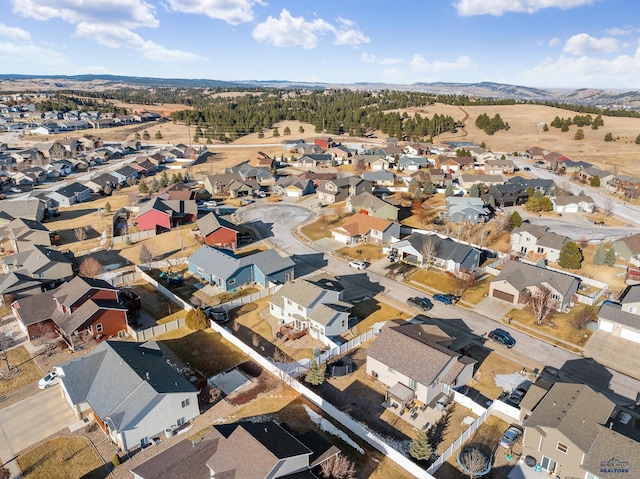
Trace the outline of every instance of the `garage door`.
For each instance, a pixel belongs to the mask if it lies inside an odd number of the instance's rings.
[[[613,332],[614,325],[613,323],[608,321],[600,320],[599,325],[599,329],[606,332]]]
[[[640,343],[640,332],[624,328],[622,328],[620,333],[620,337],[637,343]]]
[[[495,289],[493,291],[493,297],[506,301],[513,303],[514,299],[514,295]]]

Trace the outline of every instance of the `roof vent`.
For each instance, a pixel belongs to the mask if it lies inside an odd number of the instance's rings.
[[[148,380],[150,379],[150,375],[149,372],[146,372],[146,379]]]

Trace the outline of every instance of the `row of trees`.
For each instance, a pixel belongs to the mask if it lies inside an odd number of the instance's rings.
[[[476,127],[482,129],[486,134],[491,135],[500,130],[509,130],[510,128],[508,122],[504,122],[501,118],[499,114],[494,115],[491,119],[485,112],[477,117],[475,123]]]
[[[591,126],[592,130],[597,130],[600,126],[604,126],[604,121],[601,115],[597,115],[594,119],[591,115],[577,115],[572,118],[571,117],[563,118],[556,116],[550,124],[550,126],[560,129],[564,132],[569,131],[570,126],[575,125],[581,128],[585,126]]]

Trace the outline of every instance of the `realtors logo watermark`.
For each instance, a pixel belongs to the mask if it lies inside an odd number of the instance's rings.
[[[609,460],[600,463],[600,474],[610,474],[629,473],[628,462],[620,460],[614,457]]]

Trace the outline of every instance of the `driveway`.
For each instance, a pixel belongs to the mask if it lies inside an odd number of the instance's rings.
[[[0,410],[0,457],[5,461],[10,460],[23,450],[78,421],[75,415],[62,395],[60,386],[56,385],[9,407]]]

